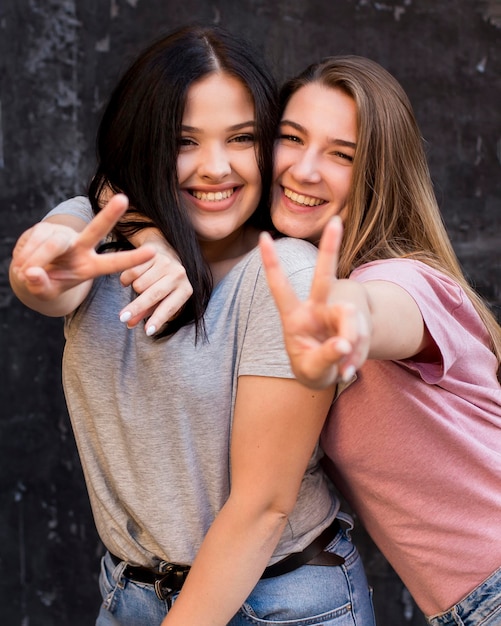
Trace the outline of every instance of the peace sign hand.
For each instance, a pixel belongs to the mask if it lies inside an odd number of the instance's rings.
[[[121,193],[112,198],[107,204],[82,231],[78,232],[71,227],[49,222],[42,222],[27,230],[19,239],[13,251],[11,267],[11,280],[14,289],[16,284],[28,294],[42,301],[53,301],[74,287],[101,275],[115,273],[145,262],[154,256],[154,250],[146,246],[130,251],[125,251],[103,254],[98,254],[95,249],[125,212],[128,206],[128,199]]]
[[[367,307],[360,305],[359,295],[361,287],[353,281],[336,279],[339,251],[342,235],[342,222],[335,216],[326,227],[319,246],[319,253],[309,297],[304,302],[298,299],[280,265],[271,237],[266,233],[262,233],[260,239],[260,249],[269,286],[277,306],[282,322],[285,343],[294,373],[300,382],[312,388],[323,388],[341,380],[348,382],[367,357],[370,340],[370,317]]]

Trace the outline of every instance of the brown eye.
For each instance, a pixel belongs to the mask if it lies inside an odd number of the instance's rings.
[[[249,142],[247,143],[252,143],[256,140],[253,134],[243,134],[242,135],[238,135],[238,136],[233,138],[232,141],[234,141],[238,143],[244,143]]]
[[[339,158],[346,160],[350,162],[353,162],[353,156],[347,154],[342,152],[336,151],[338,152],[333,153],[333,155]]]
[[[300,143],[301,140],[296,136],[288,134],[281,134],[279,137],[279,139],[292,142],[295,143]]]

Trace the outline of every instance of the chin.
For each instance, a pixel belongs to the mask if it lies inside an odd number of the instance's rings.
[[[311,231],[304,223],[293,220],[284,220],[276,219],[278,220],[273,220],[273,224],[278,231],[287,237],[303,239],[309,239],[309,235]]]

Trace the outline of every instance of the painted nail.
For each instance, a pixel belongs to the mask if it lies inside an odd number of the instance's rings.
[[[128,311],[127,311],[123,313],[122,313],[119,318],[122,323],[126,323],[127,322],[132,318],[132,314]]]
[[[156,326],[152,325],[151,325],[147,327],[146,331],[146,335],[148,336],[152,336],[156,331]]]
[[[344,372],[343,371],[342,378],[343,382],[347,383],[351,381],[356,372],[356,368],[352,365],[351,365],[349,366],[348,366]]]

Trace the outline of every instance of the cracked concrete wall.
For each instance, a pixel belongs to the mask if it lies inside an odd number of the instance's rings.
[[[3,571],[0,598],[5,625],[44,626],[71,622],[77,626],[93,623],[99,602],[97,587],[98,560],[102,550],[94,529],[60,385],[60,361],[63,342],[61,321],[37,316],[15,300],[8,287],[7,272],[11,249],[18,235],[59,201],[84,191],[93,167],[94,138],[100,108],[121,71],[142,46],[163,32],[193,20],[221,24],[254,41],[264,51],[280,80],[320,57],[341,52],[368,55],[389,69],[402,83],[411,97],[427,146],[435,186],[448,230],[469,278],[497,311],[501,311],[500,243],[501,197],[501,128],[499,110],[501,99],[501,0],[389,0],[377,3],[371,0],[222,0],[213,2],[165,0],[1,0],[0,11],[0,261],[0,564]],[[374,588],[379,623],[385,626],[424,625],[424,619],[385,560],[360,528],[356,533]]]

